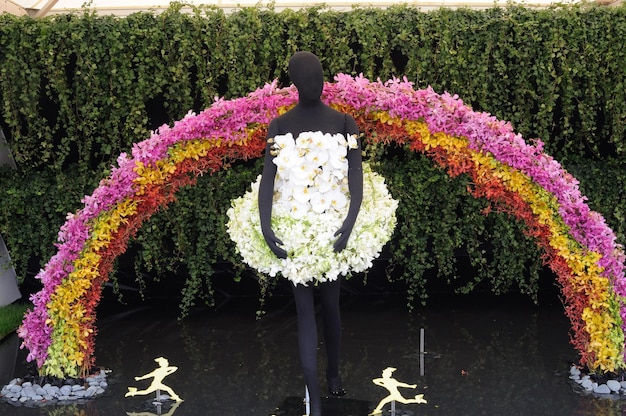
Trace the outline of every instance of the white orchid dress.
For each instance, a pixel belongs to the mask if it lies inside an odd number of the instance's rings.
[[[228,231],[245,263],[262,273],[272,276],[279,274],[296,284],[305,284],[336,280],[339,276],[368,269],[392,235],[396,222],[397,201],[391,197],[381,176],[372,171],[367,164],[363,163],[363,199],[357,219],[345,249],[338,253],[334,252],[333,245],[337,238],[334,234],[341,226],[347,215],[349,204],[347,150],[357,147],[356,136],[303,131],[295,140],[291,133],[274,137],[273,150],[275,155],[273,161],[277,167],[274,189],[271,224],[276,235],[284,244],[283,248],[288,252],[288,258],[280,259],[269,249],[262,235],[258,208],[259,176],[245,195],[234,200],[227,214],[229,218],[227,225]]]

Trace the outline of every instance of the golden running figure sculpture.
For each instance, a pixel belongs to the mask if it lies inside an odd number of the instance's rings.
[[[139,395],[145,395],[153,392],[157,392],[157,399],[159,399],[160,394],[160,390],[166,391],[172,399],[178,402],[184,401],[168,386],[162,383],[163,379],[177,370],[179,367],[169,366],[168,360],[162,357],[159,357],[153,360],[159,363],[159,367],[146,375],[135,377],[135,381],[146,379],[152,377],[153,381],[147,389],[143,390],[139,390],[135,387],[128,387],[128,391],[125,395],[125,397]]]
[[[369,415],[377,415],[382,413],[382,408],[387,404],[396,401],[405,404],[409,404],[416,403],[420,404],[427,403],[422,394],[417,395],[411,399],[404,398],[397,388],[401,387],[414,389],[418,386],[415,384],[410,385],[399,381],[391,377],[392,373],[397,369],[392,367],[388,367],[382,371],[382,378],[373,379],[373,383],[377,385],[385,388],[389,391],[389,395],[381,400],[376,408]]]

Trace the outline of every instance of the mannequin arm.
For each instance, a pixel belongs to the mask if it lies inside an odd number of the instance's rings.
[[[346,246],[359,212],[363,196],[363,184],[362,161],[360,139],[358,139],[358,145],[356,149],[349,149],[347,157],[349,165],[348,176],[348,184],[350,196],[350,202],[347,216],[342,225],[334,235],[338,237],[333,246],[336,253],[342,251]],[[350,117],[348,120],[349,122],[346,129],[348,134],[354,134],[358,135],[358,128],[354,120]]]
[[[266,146],[264,165],[259,190],[258,207],[259,207],[261,230],[267,245],[278,258],[287,258],[287,252],[282,248],[278,246],[283,244],[281,240],[276,237],[271,227],[271,217],[274,187],[274,183],[276,172],[276,166],[273,162],[273,157],[271,150],[272,145],[268,142]],[[270,123],[268,131],[268,138],[274,137],[277,133],[275,123]]]

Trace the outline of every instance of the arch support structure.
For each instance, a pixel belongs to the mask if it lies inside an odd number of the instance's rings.
[[[562,291],[566,313],[572,324],[572,343],[579,352],[580,363],[597,372],[612,372],[624,367],[624,334],[626,318],[626,282],[624,276],[624,251],[600,214],[590,210],[578,188],[578,182],[551,157],[543,152],[541,141],[528,143],[507,124],[486,113],[475,112],[454,95],[436,93],[431,89],[415,90],[409,81],[395,79],[382,83],[340,74],[333,83],[325,83],[323,98],[328,104],[355,117],[367,140],[384,144],[397,144],[428,156],[452,176],[466,174],[470,179],[468,188],[474,197],[487,199],[498,209],[508,212],[525,223],[544,255],[544,262],[555,272]],[[275,81],[242,98],[217,101],[200,115],[191,113],[171,127],[163,126],[148,139],[135,144],[130,155],[120,154],[117,166],[92,194],[83,198],[84,207],[67,218],[58,235],[58,251],[37,276],[43,283],[43,289],[32,297],[34,307],[27,314],[18,332],[29,352],[28,360],[36,360],[41,375],[72,377],[84,375],[94,363],[95,309],[115,258],[125,251],[128,241],[151,215],[171,203],[179,187],[193,185],[198,175],[228,168],[229,161],[261,157],[268,122],[298,101],[295,87],[278,88]]]

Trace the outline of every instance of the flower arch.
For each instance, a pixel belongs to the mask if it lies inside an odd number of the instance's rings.
[[[566,313],[572,324],[571,342],[578,351],[581,363],[594,371],[611,372],[626,367],[624,360],[624,331],[626,327],[626,281],[624,275],[624,251],[601,215],[590,210],[578,188],[578,181],[542,150],[541,141],[529,144],[506,123],[486,113],[475,112],[455,96],[435,93],[432,89],[415,90],[408,80],[393,79],[384,83],[341,74],[331,83],[325,83],[323,98],[329,105],[353,115],[368,140],[386,144],[395,143],[427,155],[451,176],[467,174],[470,179],[468,190],[475,198],[484,197],[494,205],[523,221],[543,252],[543,260],[554,272],[561,287]],[[18,333],[29,352],[28,359],[36,361],[41,374],[62,377],[77,377],[85,374],[94,362],[95,308],[100,300],[101,288],[112,268],[114,259],[125,251],[128,241],[151,215],[174,200],[176,192],[183,186],[192,185],[200,174],[227,168],[232,161],[260,157],[264,150],[266,129],[270,120],[285,111],[298,100],[295,87],[278,88],[275,81],[242,98],[231,100],[220,99],[199,115],[190,113],[171,127],[163,126],[148,139],[134,145],[131,156],[121,153],[109,177],[103,179],[93,193],[82,200],[84,207],[74,214],[69,214],[58,235],[57,252],[37,276],[44,288],[30,298],[35,306],[26,315]]]

